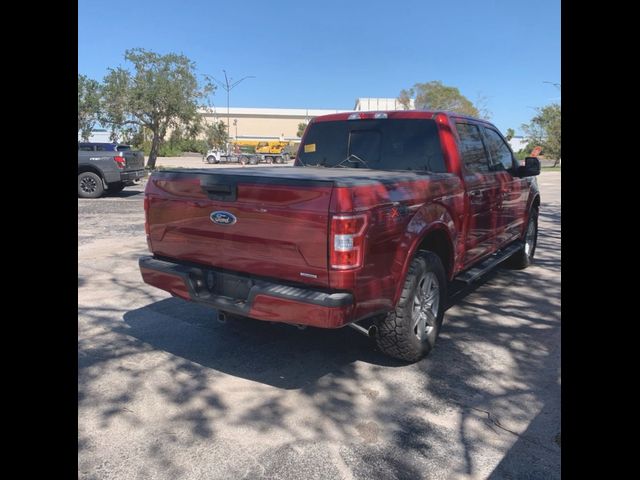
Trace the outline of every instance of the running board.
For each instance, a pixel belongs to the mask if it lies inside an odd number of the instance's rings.
[[[468,284],[473,282],[481,277],[485,274],[523,248],[523,242],[519,241],[495,253],[490,256],[480,264],[462,273],[453,279]]]

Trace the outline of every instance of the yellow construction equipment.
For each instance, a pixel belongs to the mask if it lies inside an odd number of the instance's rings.
[[[271,154],[278,154],[282,153],[282,150],[287,146],[289,142],[279,141],[271,141],[267,142],[261,142],[256,146],[255,151],[256,153]]]

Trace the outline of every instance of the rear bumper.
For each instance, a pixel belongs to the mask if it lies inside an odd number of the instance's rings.
[[[260,320],[306,325],[323,328],[339,328],[350,322],[353,309],[353,296],[348,293],[328,293],[318,290],[289,286],[247,276],[210,268],[198,267],[156,259],[149,256],[139,258],[139,264],[143,280],[147,283],[184,299],[207,305],[220,310]]]
[[[140,170],[120,172],[120,180],[124,183],[130,185],[134,184],[137,181],[145,177],[145,169]]]

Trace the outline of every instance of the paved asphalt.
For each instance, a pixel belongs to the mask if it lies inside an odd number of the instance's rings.
[[[142,283],[136,259],[147,252],[143,226],[142,187],[128,188],[121,193],[96,200],[79,200],[78,331],[79,479],[447,479],[451,478],[560,479],[560,172],[543,172],[538,180],[542,191],[539,241],[535,264],[524,271],[498,270],[473,289],[463,293],[446,314],[442,333],[431,356],[407,367],[382,356],[365,337],[350,329],[331,331],[252,322],[218,324],[214,311],[176,298]]]

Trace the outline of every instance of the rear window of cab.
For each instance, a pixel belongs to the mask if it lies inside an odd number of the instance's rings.
[[[407,170],[441,172],[446,172],[437,126],[432,119],[365,119],[361,120],[346,120],[311,123],[305,135],[304,142],[300,147],[298,157],[301,165],[332,167],[342,166],[352,168],[367,168],[385,170]]]

